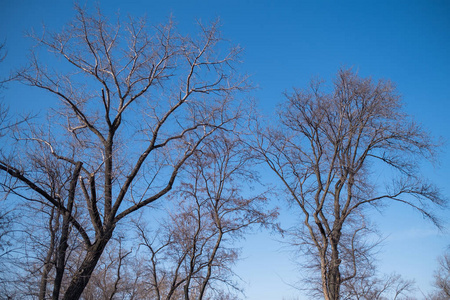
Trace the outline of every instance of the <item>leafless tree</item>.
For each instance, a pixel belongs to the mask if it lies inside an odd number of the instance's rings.
[[[219,129],[226,128],[229,122],[239,117],[239,111],[234,103],[235,93],[247,88],[245,78],[239,76],[233,68],[240,52],[239,48],[227,48],[222,42],[217,22],[207,26],[199,25],[199,35],[191,38],[177,33],[172,21],[149,29],[144,20],[131,18],[126,22],[110,22],[99,12],[91,14],[78,6],[76,18],[59,33],[31,34],[39,42],[31,56],[30,66],[18,72],[17,77],[23,83],[47,91],[60,102],[54,106],[51,122],[38,124],[27,130],[23,128],[15,136],[17,143],[8,148],[16,150],[15,155],[3,155],[0,164],[4,186],[27,201],[38,202],[60,213],[62,217],[61,235],[56,250],[57,257],[55,270],[53,299],[59,299],[59,293],[64,292],[63,299],[78,299],[85,288],[105,248],[112,237],[117,224],[123,219],[167,194],[171,189],[180,170],[203,141]],[[46,161],[41,161],[36,171],[37,160],[28,158],[41,147],[45,147],[47,155],[42,155],[43,160],[50,155],[65,171],[63,178],[72,178],[63,184],[65,193],[61,195],[52,190],[52,169]],[[66,234],[76,234],[84,244],[83,258],[71,273],[63,267],[67,246]],[[60,286],[61,279],[66,277],[69,282],[66,287]]]
[[[262,159],[281,180],[288,196],[299,210],[302,220],[300,227],[302,242],[307,244],[311,255],[317,258],[317,273],[320,279],[320,292],[326,300],[339,300],[342,294],[341,288],[344,283],[358,276],[358,263],[362,249],[353,241],[368,242],[359,237],[365,232],[364,220],[365,210],[371,206],[399,202],[416,209],[435,224],[440,225],[429,206],[443,206],[445,201],[436,187],[423,179],[419,170],[419,163],[423,158],[429,159],[434,156],[437,145],[424,130],[401,110],[400,98],[393,84],[387,81],[374,82],[370,79],[361,78],[350,70],[339,70],[332,89],[328,93],[321,82],[312,82],[309,90],[296,90],[291,94],[286,94],[287,100],[279,112],[279,126],[265,130],[260,129],[257,148]]]
[[[430,300],[445,299],[450,299],[450,255],[448,252],[442,256],[438,258],[439,266],[438,270],[435,271],[434,278],[434,285],[437,290],[428,297]]]
[[[251,168],[252,156],[243,143],[230,134],[222,133],[202,147],[186,166],[187,172],[180,186],[172,195],[175,209],[151,239],[147,231],[139,226],[139,232],[146,250],[148,263],[150,288],[154,294],[153,299],[218,299],[228,294],[227,289],[239,291],[238,285],[233,279],[232,267],[240,255],[235,245],[236,240],[243,237],[243,233],[256,224],[268,226],[273,224],[277,213],[277,209],[269,210],[266,206],[267,198],[265,193],[254,196],[248,195],[244,196],[243,187],[244,182],[250,183],[256,179],[255,173]]]
[[[343,284],[342,299],[369,300],[386,300],[390,299],[395,300],[407,299],[412,300],[413,298],[409,295],[414,289],[414,281],[403,279],[400,275],[394,274],[382,277],[378,277],[374,274],[368,274],[363,272],[363,275],[348,281]]]

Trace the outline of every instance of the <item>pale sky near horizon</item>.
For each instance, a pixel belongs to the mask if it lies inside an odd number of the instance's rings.
[[[251,95],[256,98],[264,114],[271,114],[283,98],[282,93],[296,87],[306,87],[310,79],[318,76],[330,82],[340,67],[353,67],[362,76],[389,79],[396,83],[405,105],[405,110],[435,136],[441,136],[445,142],[436,168],[426,166],[424,173],[442,188],[448,198],[450,191],[450,1],[242,1],[181,1],[107,0],[98,2],[105,14],[113,17],[118,10],[121,16],[147,16],[149,23],[161,23],[172,14],[181,29],[194,32],[195,20],[209,21],[220,17],[223,36],[244,48],[242,70],[251,75],[251,79],[258,87]],[[373,219],[386,239],[378,257],[381,270],[388,273],[396,271],[408,279],[415,279],[419,289],[417,296],[429,292],[433,271],[437,267],[436,259],[450,244],[449,229],[441,233],[418,214],[400,205],[392,205],[381,214],[373,212]],[[236,271],[245,281],[246,294],[250,300],[278,300],[302,294],[286,284],[297,281],[298,271],[290,260],[290,254],[276,241],[279,237],[258,231],[243,243],[243,261],[238,264]],[[0,0],[0,41],[5,41],[8,55],[0,70],[2,76],[12,68],[23,65],[28,48],[32,43],[24,38],[24,32],[34,27],[39,29],[43,22],[51,30],[57,30],[74,16],[73,1],[49,0]],[[31,94],[15,83],[2,93],[3,100],[14,110],[27,108],[38,109],[40,101],[44,101],[45,94]],[[450,219],[447,211],[440,213],[450,229]],[[293,216],[286,211],[281,217],[292,222]]]

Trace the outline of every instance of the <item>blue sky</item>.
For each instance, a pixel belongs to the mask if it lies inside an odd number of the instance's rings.
[[[121,16],[147,16],[150,23],[164,22],[172,14],[182,30],[193,32],[196,18],[206,22],[220,16],[224,37],[245,48],[242,69],[252,76],[252,81],[259,87],[251,94],[259,101],[261,110],[269,115],[283,99],[282,93],[295,86],[303,88],[314,75],[330,81],[340,67],[352,67],[362,75],[389,79],[396,83],[405,104],[405,109],[436,136],[442,136],[447,142],[444,146],[438,168],[427,167],[424,172],[449,195],[450,159],[450,1],[234,1],[165,1],[111,0],[99,2],[105,14],[113,15],[119,10]],[[381,270],[388,272],[395,271],[410,279],[415,279],[423,292],[428,292],[436,257],[450,244],[450,234],[439,232],[419,215],[401,206],[391,206],[382,215],[374,213],[374,220],[387,237],[379,257]],[[27,49],[31,43],[24,38],[24,32],[32,27],[39,28],[43,22],[51,29],[58,29],[74,15],[72,1],[52,0],[0,0],[0,40],[6,40],[8,57],[1,67],[2,75],[11,68],[25,63]],[[247,283],[246,287],[248,299],[271,300],[296,295],[298,293],[282,282],[295,282],[296,268],[289,262],[289,254],[280,250],[280,244],[272,240],[276,237],[261,233],[247,239],[243,253],[247,259],[238,265],[237,271]],[[1,95],[14,111],[25,106],[36,110],[46,98],[42,95],[13,84]],[[287,212],[282,218],[292,219]]]

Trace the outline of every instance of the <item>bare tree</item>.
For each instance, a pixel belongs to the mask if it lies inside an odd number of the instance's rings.
[[[438,258],[439,266],[438,270],[435,271],[434,278],[434,284],[436,291],[427,298],[434,300],[441,299],[450,299],[450,254],[447,252],[442,256]]]
[[[140,275],[139,268],[134,269],[134,266],[132,262],[135,258],[132,249],[127,249],[126,246],[127,243],[122,236],[111,242],[105,250],[104,256],[100,260],[96,269],[92,275],[91,279],[82,296],[82,299],[91,300],[102,299],[106,300],[117,299],[132,299],[138,284],[142,284],[142,282],[137,280]],[[144,297],[140,297],[137,299],[144,299]]]
[[[326,92],[321,82],[312,82],[310,90],[298,90],[286,95],[287,101],[281,108],[279,114],[279,127],[259,131],[258,148],[262,159],[281,180],[288,196],[299,210],[302,220],[300,231],[302,239],[309,246],[310,254],[318,259],[317,272],[319,277],[321,293],[326,300],[340,299],[342,284],[358,276],[358,262],[362,249],[355,243],[364,231],[365,210],[371,206],[395,201],[414,208],[438,225],[438,221],[432,213],[430,205],[442,206],[445,202],[437,188],[423,179],[419,170],[419,160],[433,158],[437,146],[422,128],[401,111],[400,99],[393,84],[387,80],[375,83],[370,79],[361,78],[350,70],[341,70],[337,74],[332,91]],[[380,169],[384,177],[377,176]]]
[[[348,281],[343,284],[342,299],[371,300],[385,300],[389,299],[396,300],[407,299],[412,300],[413,298],[409,294],[415,289],[414,285],[414,281],[403,279],[400,275],[394,274],[380,278],[375,275],[369,274],[362,272],[363,276],[358,276],[353,279]]]
[[[217,299],[228,294],[227,289],[239,291],[239,287],[233,279],[232,267],[239,257],[239,252],[235,245],[236,240],[242,238],[245,231],[258,224],[267,226],[273,224],[278,211],[265,208],[267,200],[266,193],[255,195],[243,195],[243,183],[256,181],[255,172],[250,169],[253,160],[251,154],[242,142],[231,135],[222,133],[201,148],[186,167],[187,172],[180,186],[172,195],[176,208],[152,239],[142,227],[138,227],[149,262],[150,286],[154,293],[153,299]]]
[[[55,270],[53,299],[58,299],[60,291],[64,293],[63,299],[78,299],[86,286],[106,246],[112,237],[116,226],[121,220],[162,197],[170,191],[181,168],[206,138],[240,116],[233,103],[235,92],[246,89],[245,79],[236,74],[233,67],[241,50],[222,46],[217,23],[201,27],[198,36],[194,38],[178,35],[172,21],[149,30],[144,20],[130,19],[126,22],[111,23],[99,12],[91,15],[78,6],[76,18],[59,33],[32,34],[39,44],[31,56],[30,66],[18,72],[17,77],[23,83],[47,91],[58,99],[59,105],[54,109],[51,122],[28,130],[22,129],[16,136],[18,144],[10,147],[18,150],[14,156],[2,155],[0,169],[5,179],[12,178],[17,185],[3,185],[27,201],[37,201],[61,213],[63,219],[61,235],[56,252],[58,257]],[[66,195],[60,195],[50,190],[52,169],[42,160],[39,171],[35,169],[36,161],[30,161],[29,156],[42,146],[59,164],[65,166],[65,178],[73,178],[65,184]],[[62,265],[67,247],[65,234],[77,233],[84,244],[83,258],[70,275]],[[67,287],[60,286],[60,279],[65,276],[70,277]],[[53,57],[58,58],[53,63],[43,64],[52,61]]]

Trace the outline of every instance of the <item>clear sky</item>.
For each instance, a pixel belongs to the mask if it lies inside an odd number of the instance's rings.
[[[98,2],[106,14],[113,15],[119,10],[121,16],[147,16],[150,23],[164,22],[171,13],[182,29],[191,31],[197,19],[208,21],[220,16],[224,37],[245,48],[242,69],[252,75],[252,80],[259,88],[251,94],[257,98],[263,111],[268,115],[283,98],[281,93],[294,87],[305,87],[311,77],[316,76],[331,80],[340,67],[353,67],[360,75],[391,79],[403,96],[406,110],[435,135],[443,137],[446,141],[438,168],[426,168],[426,175],[439,184],[446,194],[450,194],[450,1],[275,1],[199,1],[107,0]],[[381,270],[387,272],[395,271],[410,279],[415,279],[420,289],[425,293],[429,290],[436,258],[450,243],[449,231],[440,233],[419,215],[401,206],[391,206],[382,215],[374,214],[374,219],[378,224],[382,233],[388,237],[379,256]],[[289,260],[289,253],[280,250],[281,245],[272,240],[276,237],[261,233],[247,239],[243,253],[246,258],[236,270],[246,282],[246,293],[249,299],[262,300],[280,299],[299,294],[286,284],[295,282],[295,267]],[[0,41],[6,41],[8,57],[0,67],[3,75],[11,68],[25,63],[25,56],[30,43],[24,37],[24,32],[32,27],[39,28],[43,22],[51,29],[57,29],[74,16],[72,1],[56,0],[0,0]],[[38,93],[31,93],[17,85],[12,85],[1,95],[12,109],[27,107],[36,110],[45,99]],[[287,220],[293,217],[286,213],[281,216]],[[448,211],[442,216],[449,220]]]

